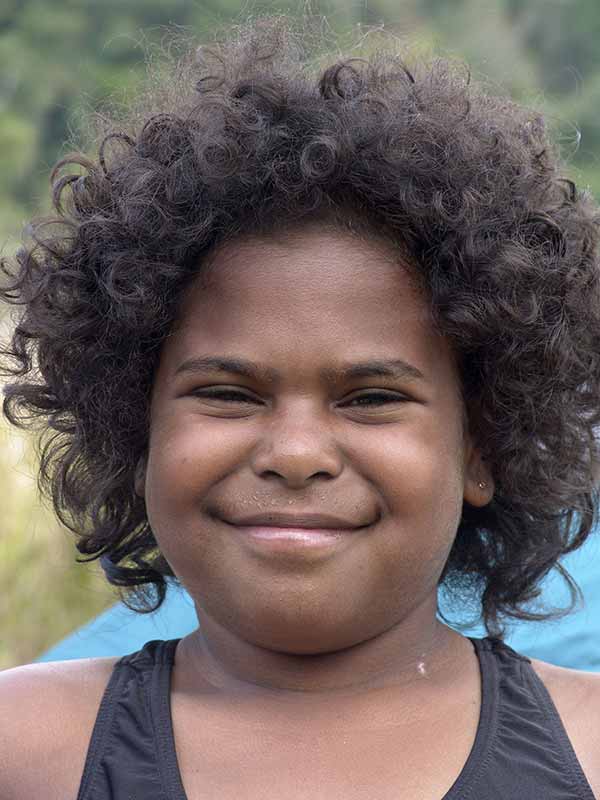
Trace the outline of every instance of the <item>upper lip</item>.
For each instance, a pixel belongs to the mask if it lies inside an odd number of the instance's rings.
[[[287,514],[271,512],[253,515],[233,520],[227,520],[232,524],[240,526],[261,525],[274,527],[319,529],[355,529],[363,526],[344,518],[329,514],[306,513],[296,514]]]

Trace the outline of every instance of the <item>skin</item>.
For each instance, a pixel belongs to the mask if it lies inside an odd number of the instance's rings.
[[[425,297],[416,289],[406,264],[388,245],[315,225],[294,232],[233,242],[215,251],[207,268],[186,293],[176,325],[164,345],[154,383],[148,456],[139,466],[135,490],[145,498],[149,520],[163,554],[194,600],[202,626],[178,645],[174,674],[192,693],[206,687],[243,696],[302,698],[346,696],[385,686],[410,687],[444,672],[449,665],[474,656],[469,642],[436,620],[437,585],[459,524],[463,502],[483,507],[493,496],[493,481],[465,427],[456,366],[449,345],[433,330]],[[269,510],[335,512],[363,526],[326,553],[299,549],[275,552],[253,547],[226,521]],[[374,377],[324,379],[321,371],[360,361],[401,358],[419,369],[425,379]],[[278,375],[252,378],[215,370],[200,374],[176,371],[185,360],[206,356],[241,357],[269,368]],[[219,398],[206,395],[216,389],[237,392]]]

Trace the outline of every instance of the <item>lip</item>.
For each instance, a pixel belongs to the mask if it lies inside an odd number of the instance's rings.
[[[369,527],[370,523],[359,525],[352,524],[346,519],[327,514],[304,513],[291,515],[271,512],[267,514],[252,515],[235,522],[223,520],[234,532],[237,538],[248,546],[254,553],[263,557],[279,556],[294,559],[319,558],[331,555],[357,540],[363,529]]]
[[[365,524],[357,524],[347,519],[333,515],[310,512],[291,514],[271,512],[253,515],[242,518],[226,521],[238,527],[257,527],[273,529],[288,529],[312,531],[342,531],[355,530],[365,526]]]
[[[243,537],[267,545],[281,548],[296,547],[305,548],[324,547],[330,547],[351,536],[354,530],[346,529],[266,526],[260,525],[255,526],[245,525],[236,527]]]

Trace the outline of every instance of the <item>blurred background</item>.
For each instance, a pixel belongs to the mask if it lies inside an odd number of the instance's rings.
[[[548,116],[568,166],[568,176],[600,198],[600,3],[596,0],[337,0],[309,3],[247,3],[231,0],[0,0],[0,252],[10,257],[18,248],[23,227],[32,216],[50,211],[48,177],[54,163],[71,148],[84,129],[86,115],[111,97],[122,103],[140,81],[148,54],[159,54],[173,28],[208,40],[214,27],[253,14],[282,11],[293,15],[303,8],[325,16],[332,32],[341,36],[354,24],[383,24],[399,36],[441,54],[465,58],[476,76],[483,75],[520,101],[543,112]],[[36,493],[34,441],[17,433],[0,418],[0,669],[28,662],[66,634],[116,601],[97,564],[78,564],[71,534],[60,527]],[[10,324],[10,309],[0,306],[0,337]]]

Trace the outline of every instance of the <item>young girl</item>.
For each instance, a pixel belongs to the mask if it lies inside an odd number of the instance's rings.
[[[600,422],[600,286],[597,208],[563,174],[539,116],[470,83],[463,69],[445,61],[407,65],[388,41],[366,58],[319,58],[285,18],[264,18],[232,30],[227,40],[183,61],[144,97],[129,119],[104,130],[97,158],[66,158],[53,173],[57,219],[35,224],[32,241],[5,270],[3,297],[23,308],[3,356],[8,382],[3,411],[17,425],[44,424],[40,479],[59,516],[77,535],[79,553],[100,559],[107,576],[141,612],[161,604],[168,576],[177,578],[194,599],[201,627],[180,640],[152,641],[130,656],[30,665],[0,675],[0,796],[5,800],[234,800],[540,800],[600,798],[600,678],[521,657],[502,642],[503,619],[535,617],[536,587],[563,555],[582,545],[597,519],[595,426]],[[437,590],[442,583],[459,602],[480,595],[488,638],[466,639],[437,617]],[[83,166],[86,175],[60,173],[69,162]]]

